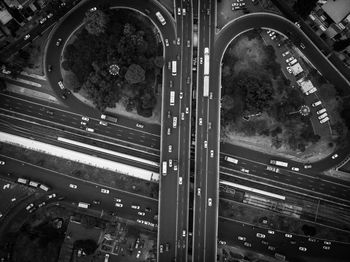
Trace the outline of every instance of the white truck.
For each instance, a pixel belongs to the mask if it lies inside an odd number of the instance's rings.
[[[100,118],[104,120],[106,120],[112,122],[117,123],[118,119],[115,117],[110,116],[103,114],[102,114]]]
[[[162,172],[163,176],[166,176],[167,174],[167,161],[163,161],[162,168]]]
[[[173,60],[175,61],[172,61],[172,76],[176,76],[177,72],[177,61]]]
[[[170,106],[174,106],[175,104],[175,91],[170,91]]]
[[[227,156],[225,156],[224,159],[229,162],[236,164],[238,164],[238,160],[234,158]]]
[[[270,160],[270,164],[271,164],[283,167],[288,167],[288,163],[286,162],[275,160]]]
[[[89,209],[90,204],[82,202],[79,202],[78,205],[78,207],[87,209],[88,207]]]

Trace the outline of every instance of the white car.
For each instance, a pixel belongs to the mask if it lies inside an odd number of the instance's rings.
[[[307,250],[307,248],[303,247],[299,247],[299,250],[302,251],[306,252]]]
[[[182,15],[186,16],[184,15],[186,15],[186,9],[184,7],[182,10]]]
[[[203,64],[203,57],[200,57],[200,64]]]
[[[292,238],[292,235],[287,233],[286,232],[285,237],[290,238]]]
[[[256,237],[261,238],[265,238],[265,235],[260,233],[258,233],[257,232]]]
[[[178,45],[182,44],[179,42],[181,41],[179,37],[177,39],[177,45]]]
[[[177,14],[180,15],[181,15],[181,9],[179,8],[177,8]]]
[[[316,87],[311,88],[310,90],[305,93],[307,95],[311,94],[317,91]]]
[[[329,121],[329,117],[326,117],[321,120],[320,121],[321,125],[322,124],[326,122]]]
[[[179,177],[179,185],[182,185],[183,179],[182,181],[182,177]]]
[[[305,49],[305,45],[302,43],[301,42],[300,47],[303,49]]]
[[[87,124],[87,123],[82,121],[81,124],[82,126],[86,126]]]
[[[104,121],[99,121],[99,124],[104,126],[108,126],[108,123]]]
[[[308,241],[311,242],[316,242],[316,239],[310,238],[308,238]]]
[[[183,92],[180,92],[179,94],[179,98],[182,99],[183,97]]]
[[[299,171],[299,168],[295,167],[290,168],[294,171]]]
[[[184,120],[185,118],[185,113],[182,112],[181,115],[181,120]]]
[[[122,200],[118,198],[114,198],[115,201],[119,203],[123,201]]]
[[[51,13],[49,13],[47,16],[48,20],[49,19],[54,15]]]
[[[290,67],[286,67],[287,71],[291,74],[292,74],[292,71]]]
[[[35,205],[33,203],[29,204],[26,208],[26,210],[32,209],[31,208]]]
[[[212,199],[210,198],[208,198],[208,206],[212,206]]]
[[[300,22],[295,22],[295,24],[299,29],[301,27],[299,23]]]
[[[139,211],[138,214],[138,215],[143,216],[145,216],[145,212],[143,212]]]
[[[333,156],[332,154],[332,159],[336,159],[338,156],[338,154],[334,154]]]
[[[199,124],[201,127],[202,123],[202,118],[199,118]]]
[[[102,188],[101,191],[101,193],[108,194],[109,194],[109,190],[107,189]]]
[[[132,210],[133,209],[138,209],[136,210],[140,209],[140,206],[136,205],[131,205]]]
[[[92,12],[96,11],[97,9],[97,7],[92,7],[94,8],[90,8],[89,11]]]
[[[115,206],[118,207],[123,207],[123,204],[121,203],[115,203]]]
[[[169,45],[169,43],[168,39],[165,39],[165,44],[168,48]]]
[[[82,120],[88,122],[89,120],[89,118],[85,116],[84,117],[83,115]]]
[[[39,209],[40,208],[46,205],[46,202],[41,202],[43,203],[38,204]]]
[[[268,230],[268,234],[274,234],[276,233],[272,230]]]
[[[323,108],[321,109],[316,112],[318,115],[323,113],[327,111],[325,110],[327,109]]]
[[[169,159],[168,163],[169,161],[169,167],[172,167],[173,165],[172,159]]]
[[[210,150],[210,157],[213,158],[214,158],[214,150]]]
[[[140,128],[144,128],[144,125],[139,123],[138,124],[137,122],[136,127]]]
[[[65,88],[62,81],[59,81],[58,84],[61,90],[62,89],[63,90]]]
[[[245,242],[244,241],[244,246],[249,247],[251,247],[251,243]]]
[[[28,34],[24,36],[24,40],[26,40],[30,38],[30,34]]]
[[[41,19],[40,19],[39,23],[42,24],[48,19],[45,17]]]
[[[48,197],[49,199],[57,197],[56,196],[56,194],[50,194],[52,195],[48,195]]]
[[[63,39],[59,38],[56,43],[56,46],[59,46],[62,40]]]
[[[242,241],[246,241],[246,237],[238,236],[238,240]]]
[[[247,169],[241,168],[241,171],[245,173],[249,173],[249,170]]]
[[[5,165],[5,161],[0,161],[0,165]]]
[[[204,141],[204,148],[207,148],[208,144],[207,141]]]
[[[73,189],[77,189],[77,185],[71,184],[69,184],[69,187]]]
[[[187,40],[187,47],[190,47],[191,45],[191,44],[190,40]]]
[[[283,53],[282,54],[283,58],[284,57],[290,53],[290,51],[287,51]]]
[[[330,250],[330,246],[323,246],[322,248],[325,250]]]
[[[168,128],[167,131],[167,135],[170,135],[171,133],[171,128]]]
[[[327,241],[324,241],[324,244],[327,245],[331,245],[331,242]]]
[[[190,108],[186,107],[185,112],[187,114],[189,114],[189,109]]]
[[[226,245],[226,241],[221,241],[221,239],[218,243],[222,245]]]
[[[325,113],[319,116],[318,117],[319,121],[320,120],[324,118],[329,114]]]
[[[268,250],[274,251],[275,249],[276,248],[272,246],[268,246]]]
[[[172,145],[169,145],[168,148],[168,152],[171,153],[172,151]]]
[[[303,168],[308,169],[312,168],[312,165],[308,164],[303,166],[305,167]]]
[[[286,59],[286,63],[288,63],[292,61],[293,59],[294,61],[294,57],[292,55],[290,58]]]
[[[313,103],[312,102],[312,107],[315,107],[322,104],[322,102],[321,101],[317,101]]]
[[[197,196],[200,196],[201,194],[201,188],[197,188]]]

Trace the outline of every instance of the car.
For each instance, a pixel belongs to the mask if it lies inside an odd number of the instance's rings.
[[[27,205],[26,210],[27,210],[31,209],[34,205],[32,202],[31,204]]]
[[[61,98],[65,100],[67,99],[67,96],[64,94],[63,95],[62,93]]]
[[[302,43],[300,43],[300,47],[303,49],[305,49],[305,45]]]
[[[330,246],[323,246],[322,248],[325,250],[330,250]]]
[[[292,238],[292,235],[287,233],[286,232],[285,237],[290,238]]]
[[[145,216],[145,212],[143,212],[139,211],[138,214],[138,215],[143,216]]]
[[[172,116],[171,111],[169,109],[167,112],[167,117],[169,120]]]
[[[82,121],[81,124],[81,126],[86,126],[87,124],[87,123]]]
[[[301,27],[299,22],[295,22],[295,24],[299,29]]]
[[[89,122],[89,117],[83,116],[82,115],[82,120],[88,122]]]
[[[200,57],[199,62],[200,60],[200,64],[203,64],[203,57]]]
[[[213,93],[211,92],[209,92],[209,99],[213,99]]]
[[[325,113],[319,116],[318,117],[319,121],[320,120],[326,117],[327,115],[327,113]]]
[[[32,213],[38,208],[34,207],[28,211],[30,212],[28,213]]]
[[[291,74],[292,74],[292,71],[290,67],[286,67],[287,71]]]
[[[271,246],[268,246],[268,250],[273,251],[275,250],[275,247]]]
[[[294,57],[292,55],[291,57],[286,59],[286,63],[288,63],[294,59]]]
[[[167,135],[170,135],[171,133],[171,128],[167,128]]]
[[[303,247],[299,247],[299,250],[305,252],[307,251],[307,248]]]
[[[212,199],[210,198],[208,198],[208,206],[212,206]]]
[[[201,127],[202,123],[202,118],[199,118],[199,124]]]
[[[48,20],[49,19],[54,15],[51,13],[49,13],[47,16]]]
[[[39,204],[38,205],[39,209],[40,208],[46,205],[46,204],[45,200],[44,202],[42,202]]]
[[[271,37],[271,40],[277,39],[275,38],[278,36],[274,35]]]
[[[183,92],[180,92],[179,94],[179,98],[182,99],[183,97]]]
[[[332,154],[332,159],[336,159],[338,156],[338,154],[334,154],[333,156]]]
[[[169,251],[170,250],[170,246],[169,243],[166,243],[165,247],[165,251]]]
[[[181,115],[181,120],[184,120],[185,118],[185,113],[182,112]]]
[[[162,253],[164,252],[164,248],[162,244],[160,244],[159,248],[159,252]]]
[[[48,195],[48,198],[51,199],[56,197],[56,194],[52,194]]]
[[[322,114],[327,111],[325,110],[327,109],[323,108],[322,109],[317,111],[317,113],[316,111],[317,115]]]
[[[101,188],[101,193],[108,194],[109,194],[109,190],[104,188]]]
[[[99,121],[99,124],[104,126],[108,126],[108,123],[105,121]]]
[[[174,160],[174,171],[177,171],[178,169],[178,164],[177,160]]]
[[[322,124],[326,122],[329,121],[329,117],[326,117],[321,120],[320,121],[321,125]]]
[[[238,236],[238,240],[242,241],[246,241],[246,237]]]
[[[53,67],[51,66],[53,65],[48,65],[48,72],[52,72]]]
[[[207,148],[208,144],[206,140],[204,142],[204,148]]]
[[[92,128],[87,127],[85,130],[89,132],[92,132],[92,134],[95,130]]]
[[[24,40],[26,40],[30,38],[30,34],[28,34],[24,36]]]
[[[313,103],[312,102],[312,107],[315,107],[320,105],[323,103],[321,101],[317,101]]]
[[[182,236],[185,237],[186,237],[186,230],[183,230],[182,232]]]
[[[284,57],[290,53],[290,51],[287,51],[283,53],[282,54],[283,58]]]
[[[93,7],[88,10],[91,12],[93,12],[97,10],[97,7]]]
[[[123,207],[123,204],[121,203],[115,203],[115,206],[118,207]]]
[[[226,245],[227,244],[226,241],[221,241],[221,239],[218,243],[222,245]]]
[[[62,40],[63,39],[59,38],[56,43],[56,46],[60,46],[60,44]]]
[[[151,212],[153,210],[151,208],[147,207],[145,209],[146,212]]]
[[[308,241],[311,242],[316,242],[316,239],[312,238],[308,238]]]
[[[58,84],[61,90],[64,90],[65,88],[62,81],[59,81]]]
[[[115,202],[119,202],[118,203],[122,202],[122,200],[118,198],[114,198]]]
[[[245,242],[244,241],[244,246],[249,247],[251,247],[251,243]]]
[[[270,244],[266,241],[262,240],[261,242],[263,245],[267,245]]]
[[[172,151],[172,145],[169,145],[168,148],[168,152],[171,153]]]
[[[180,58],[181,58],[179,54],[178,54],[176,58],[178,59],[176,60],[180,60]]]
[[[183,181],[182,177],[179,177],[179,185],[182,185],[182,181]]]
[[[136,210],[140,209],[140,206],[138,205],[132,204],[134,205],[131,205],[132,210],[133,209],[138,209]]]
[[[167,39],[165,39],[165,44],[168,48],[169,44],[169,40]]]
[[[200,196],[201,194],[201,188],[198,187],[197,190],[197,196]]]
[[[92,202],[94,203],[92,204],[99,205],[102,203],[98,200],[93,200]]]
[[[210,157],[213,158],[214,158],[214,150],[210,150]]]
[[[137,123],[136,126],[137,127],[142,129],[143,127],[144,129],[144,125],[140,123]]]
[[[177,39],[177,43],[176,41],[177,45],[178,45],[182,44],[180,43],[181,41],[179,36]]]
[[[170,159],[168,160],[169,166],[170,167],[174,166],[173,165],[172,159]]]
[[[245,173],[249,173],[249,170],[244,168],[241,168],[240,171]]]
[[[41,24],[46,23],[44,22],[48,19],[45,17],[39,20],[40,25]]]
[[[191,45],[191,41],[189,40],[187,40],[187,47],[190,47]]]
[[[0,161],[0,165],[5,165],[5,161]]]
[[[190,108],[186,107],[185,112],[187,114],[189,114],[189,109]]]
[[[266,170],[271,171],[277,173],[279,173],[280,169],[279,171],[279,168],[270,166],[267,166]]]
[[[312,88],[305,93],[307,95],[311,94],[317,91],[316,87],[314,87]]]
[[[177,15],[181,15],[181,9],[179,8],[177,8]]]
[[[77,189],[77,185],[73,184],[69,184],[69,187],[73,189]]]
[[[136,258],[139,258],[141,254],[141,250],[138,250],[136,256]]]
[[[305,166],[304,164],[304,169],[307,169],[312,168],[312,165],[308,164],[306,164]]]
[[[272,230],[268,230],[268,234],[272,234],[272,235],[276,233]]]
[[[265,238],[265,235],[261,233],[256,233],[256,237],[261,238]]]

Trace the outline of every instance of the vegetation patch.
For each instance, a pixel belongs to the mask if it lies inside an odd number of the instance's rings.
[[[63,69],[73,72],[76,78],[70,82],[75,84],[71,87],[75,93],[84,90],[97,108],[102,111],[107,107],[112,108],[121,101],[127,111],[137,110],[138,114],[144,117],[150,117],[157,102],[156,96],[157,76],[161,74],[161,69],[163,65],[162,46],[158,44],[156,36],[157,32],[146,18],[131,11],[122,9],[103,10],[99,9],[93,12],[87,12],[84,22],[86,26],[77,33],[75,41],[67,46],[64,52],[64,60],[62,64]]]

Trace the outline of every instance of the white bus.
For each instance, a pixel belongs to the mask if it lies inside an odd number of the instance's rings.
[[[166,24],[166,22],[164,18],[161,14],[160,12],[156,12],[156,15],[161,24],[164,25]]]
[[[167,161],[163,161],[162,168],[162,172],[163,176],[166,176],[167,174]]]
[[[78,205],[78,207],[83,208],[87,208],[85,209],[89,208],[90,204],[82,202],[79,202]]]
[[[28,180],[23,178],[19,178],[18,177],[17,182],[23,184],[27,184],[28,182]]]
[[[270,160],[270,164],[271,164],[284,167],[288,167],[288,163],[286,162],[275,160]]]
[[[209,48],[207,47],[205,48],[204,49],[204,75],[209,75]]]
[[[170,106],[174,106],[175,104],[175,91],[170,91]]]
[[[177,65],[177,61],[172,61],[172,75],[175,76],[176,76],[177,72],[177,67],[176,69]]]
[[[40,184],[39,188],[40,186],[40,190],[41,189],[45,191],[49,191],[50,188],[47,186],[43,184]]]
[[[236,164],[238,164],[238,160],[234,158],[227,156],[225,156],[224,159],[229,162]]]
[[[204,79],[203,94],[204,97],[208,97],[209,93],[209,76],[206,76],[205,74]]]

